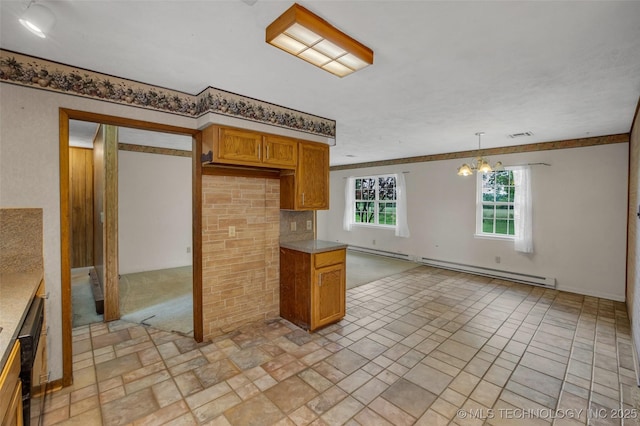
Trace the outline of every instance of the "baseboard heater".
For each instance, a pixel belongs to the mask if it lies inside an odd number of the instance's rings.
[[[427,265],[452,270],[501,279],[522,283],[540,286],[548,288],[556,288],[556,280],[552,277],[547,277],[495,269],[464,264],[433,259],[423,257],[417,262]]]
[[[396,253],[388,251],[374,249],[363,247],[358,246],[348,245],[348,250],[353,251],[389,257],[405,260],[411,261],[412,260],[409,255]]]

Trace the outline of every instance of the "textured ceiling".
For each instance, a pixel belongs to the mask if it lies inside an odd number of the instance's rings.
[[[50,38],[42,40],[23,29],[16,20],[28,2],[1,0],[0,5],[0,47],[6,49],[112,75],[195,94],[209,86],[337,120],[337,143],[331,152],[331,165],[337,165],[467,150],[477,147],[476,131],[484,131],[483,147],[495,147],[629,132],[640,93],[640,1],[469,1],[305,1],[300,3],[375,51],[375,64],[342,80],[264,43],[265,27],[291,5],[291,1],[259,0],[252,6],[240,0],[216,1],[102,1],[40,0],[58,16]],[[513,139],[508,134],[532,131],[533,136]]]

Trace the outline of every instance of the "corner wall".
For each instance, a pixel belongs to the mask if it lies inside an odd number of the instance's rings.
[[[280,183],[278,179],[253,178],[205,175],[202,179],[202,258],[203,335],[204,341],[213,338],[246,323],[273,318],[279,316],[279,265]]]
[[[122,274],[187,266],[192,264],[191,246],[192,242],[192,208],[191,204],[192,192],[192,158],[186,157],[118,150],[119,239],[119,270]]]

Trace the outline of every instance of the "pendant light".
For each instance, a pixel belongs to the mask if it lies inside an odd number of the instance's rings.
[[[492,166],[491,167],[489,159],[481,155],[481,136],[484,135],[484,131],[475,133],[478,137],[478,155],[474,161],[469,164],[465,163],[458,168],[457,173],[460,176],[467,176],[472,175],[474,170],[481,173],[485,173],[493,171],[502,169],[502,163],[499,161]]]
[[[46,38],[47,34],[54,26],[56,18],[52,11],[48,7],[38,4],[31,0],[26,10],[19,19],[20,23],[31,32],[41,38]]]

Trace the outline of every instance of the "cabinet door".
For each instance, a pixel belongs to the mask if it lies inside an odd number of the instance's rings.
[[[297,147],[298,143],[296,140],[287,138],[267,135],[264,140],[263,164],[268,165],[281,166],[285,168],[295,168],[297,161]]]
[[[262,154],[262,135],[255,132],[232,129],[220,128],[216,160],[223,160],[220,162],[225,162],[238,164],[260,165]]]
[[[296,178],[296,185],[297,205],[301,210],[308,209],[316,210],[329,208],[329,146],[325,144],[307,143],[301,142],[298,147],[299,151],[298,167]]]
[[[314,276],[312,302],[312,330],[339,320],[344,317],[345,313],[346,283],[345,272],[345,264],[341,263],[336,265],[315,269]]]

